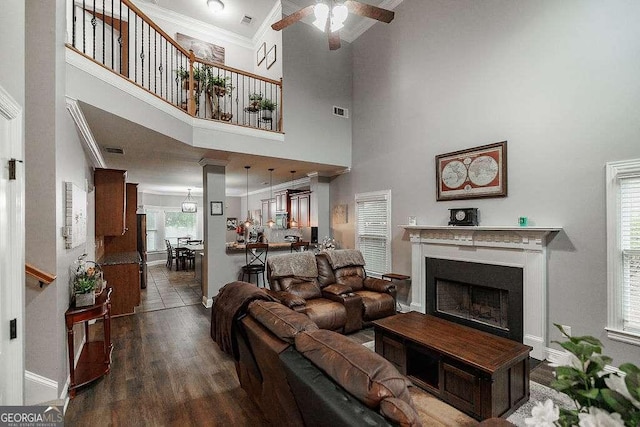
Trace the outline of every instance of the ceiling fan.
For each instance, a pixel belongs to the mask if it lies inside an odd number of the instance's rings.
[[[308,16],[314,14],[316,19],[313,23],[316,27],[328,34],[329,46],[330,50],[336,50],[340,48],[340,36],[339,31],[343,26],[345,20],[349,12],[361,16],[377,20],[382,22],[389,23],[394,19],[394,12],[386,9],[381,8],[354,0],[339,1],[331,0],[318,0],[315,5],[310,5],[295,12],[272,25],[273,30],[279,31],[296,22]]]

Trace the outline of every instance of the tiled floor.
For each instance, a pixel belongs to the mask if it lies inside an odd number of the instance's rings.
[[[147,289],[141,289],[141,304],[135,310],[136,313],[159,310],[197,304],[201,303],[202,297],[201,284],[195,280],[194,270],[184,271],[169,270],[165,265],[148,266],[147,285]]]

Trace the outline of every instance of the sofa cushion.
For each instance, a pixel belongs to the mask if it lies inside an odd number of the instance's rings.
[[[350,267],[346,267],[337,269],[334,273],[336,278],[336,282],[342,285],[351,287],[354,291],[358,290],[363,289],[365,276],[365,270],[361,267],[354,266]]]
[[[380,403],[380,411],[383,416],[402,427],[417,427],[422,425],[418,415],[413,406],[403,400],[396,398],[385,398]]]
[[[321,329],[331,330],[334,331],[338,330],[342,331],[347,321],[347,312],[344,304],[323,298],[318,298],[314,299],[308,300],[305,306],[305,314]]]
[[[253,318],[268,329],[282,340],[292,344],[296,335],[302,331],[318,330],[318,326],[303,314],[292,310],[277,302],[255,301],[249,305],[249,313]]]
[[[317,266],[318,270],[318,281],[321,287],[322,287],[336,283],[336,279],[332,268],[327,257],[325,251],[316,255]]]
[[[377,319],[395,314],[395,301],[391,295],[383,293],[365,290],[361,290],[354,293],[362,298],[364,308],[363,319],[366,321]]]
[[[316,280],[314,279],[307,279],[291,277],[279,279],[281,289],[285,291],[300,297],[306,300],[321,297],[321,291]]]
[[[407,387],[410,383],[393,365],[381,356],[358,344],[345,336],[325,330],[299,332],[295,339],[295,348],[339,384],[370,408],[377,408],[384,398],[396,397],[411,405],[411,399]]]

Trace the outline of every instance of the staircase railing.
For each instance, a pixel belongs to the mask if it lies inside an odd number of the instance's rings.
[[[242,126],[282,132],[282,82],[195,57],[193,51],[183,48],[129,0],[69,0],[68,7],[71,41],[67,46],[157,96],[172,105],[185,111],[192,116]]]

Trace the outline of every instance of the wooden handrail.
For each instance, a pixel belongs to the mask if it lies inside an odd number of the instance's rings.
[[[262,76],[238,69],[231,67],[218,63],[213,62],[194,56],[194,60],[205,65],[214,67],[236,73],[247,77],[252,78],[276,85],[281,86],[281,80],[276,80],[272,79]]]
[[[144,21],[151,27],[156,31],[162,35],[166,40],[179,50],[186,56],[189,56],[189,52],[185,48],[181,46],[175,41],[145,14],[129,0],[119,0],[137,14]]]
[[[39,281],[40,287],[43,287],[46,283],[47,285],[56,280],[57,276],[50,273],[45,272],[30,264],[25,263],[25,273]]]

